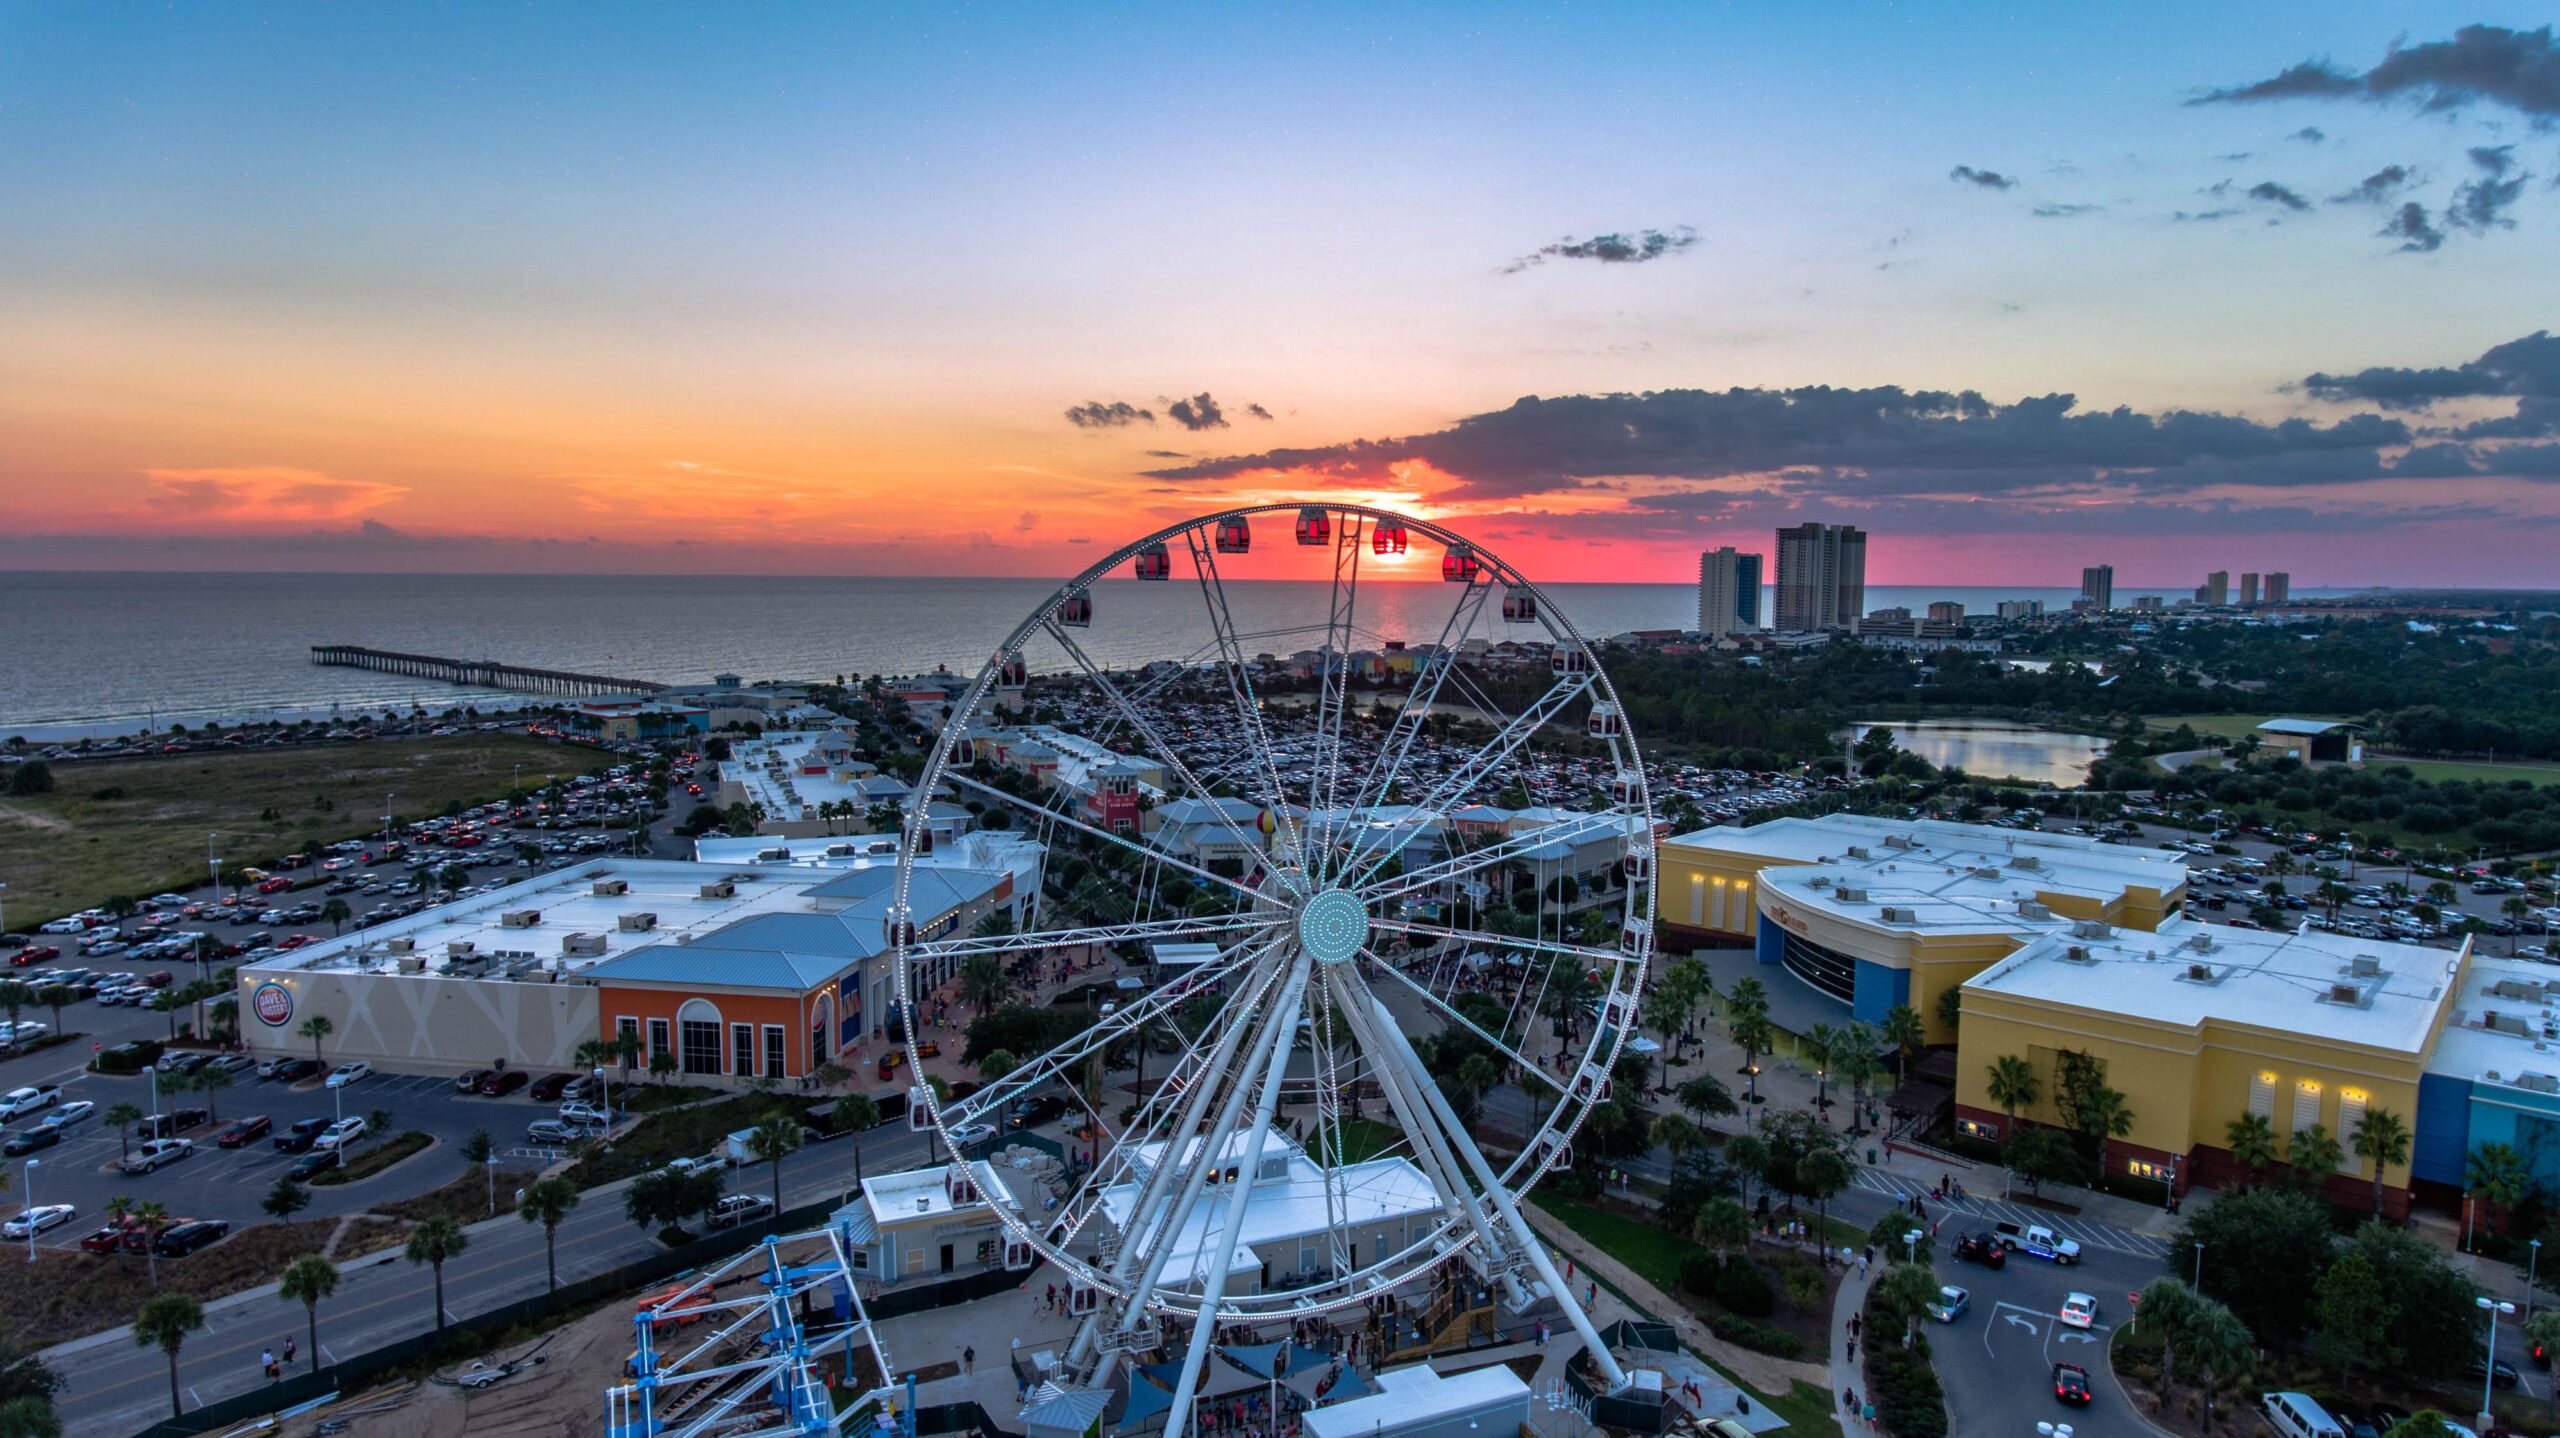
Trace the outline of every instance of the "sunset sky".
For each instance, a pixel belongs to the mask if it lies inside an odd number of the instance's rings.
[[[1698,550],[1816,517],[1870,528],[1870,582],[2063,583],[2105,560],[2130,584],[2192,584],[2204,569],[2290,570],[2296,585],[2560,582],[2560,53],[2543,6],[2394,4],[1064,7],[0,4],[0,568],[1064,574],[1153,524],[1243,501],[1339,494],[1446,518],[1551,579],[1693,579]]]

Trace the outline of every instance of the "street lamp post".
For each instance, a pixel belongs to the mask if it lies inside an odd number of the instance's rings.
[[[2480,1427],[2484,1430],[2494,1427],[2495,1419],[2492,1403],[2496,1364],[2495,1353],[2498,1318],[2502,1314],[2513,1315],[2517,1307],[2511,1302],[2493,1299],[2484,1295],[2475,1299],[2476,1306],[2488,1314],[2482,1402],[2478,1416]]]
[[[2195,1254],[2193,1288],[2200,1293],[2201,1289],[2201,1274],[2203,1253],[2205,1245],[2202,1241],[2196,1241],[2193,1245]]]
[[[2536,1275],[2538,1271],[2538,1257],[2542,1241],[2539,1237],[2529,1240],[2529,1255],[2528,1282],[2525,1294],[2524,1317],[2528,1324],[2533,1316]]]
[[[1906,1245],[1906,1262],[1916,1263],[1916,1245],[1919,1239],[1924,1236],[1924,1230],[1914,1227],[1903,1234]]]
[[[24,1163],[24,1175],[21,1186],[25,1201],[24,1216],[27,1227],[27,1254],[30,1265],[36,1261],[36,1232],[34,1196],[32,1186],[33,1172],[39,1162],[35,1157],[28,1157]]]

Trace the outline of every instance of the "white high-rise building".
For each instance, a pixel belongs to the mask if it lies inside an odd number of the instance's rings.
[[[1760,629],[1761,572],[1762,556],[1727,546],[1701,554],[1700,566],[1698,630],[1708,638]]]
[[[1852,628],[1864,614],[1864,569],[1866,534],[1855,526],[1810,523],[1777,531],[1777,567],[1774,628],[1787,633]]]
[[[2111,565],[2084,566],[2081,597],[2089,602],[2090,607],[2099,611],[2112,611],[2113,570]]]

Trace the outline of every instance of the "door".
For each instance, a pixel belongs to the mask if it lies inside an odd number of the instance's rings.
[[[954,1265],[954,1252],[953,1245],[947,1243],[940,1246],[940,1268],[943,1273],[949,1273],[953,1271]]]

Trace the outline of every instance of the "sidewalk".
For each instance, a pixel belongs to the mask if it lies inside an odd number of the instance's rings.
[[[1851,1357],[1849,1322],[1853,1316],[1861,1314],[1871,1285],[1890,1265],[1878,1262],[1863,1272],[1853,1265],[1838,1287],[1831,1323],[1831,1358],[1828,1390],[1835,1405],[1844,1391],[1854,1391],[1863,1404],[1869,1399],[1860,1362]],[[1843,1408],[1841,1422],[1844,1432],[1857,1433],[1864,1426]]]

